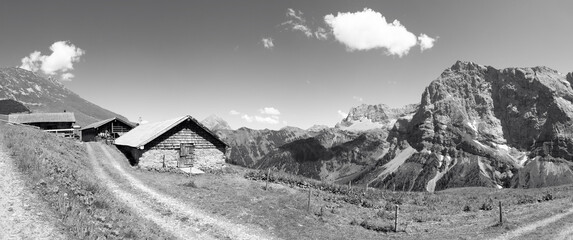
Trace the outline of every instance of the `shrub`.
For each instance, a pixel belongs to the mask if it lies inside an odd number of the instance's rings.
[[[464,212],[470,212],[471,211],[471,207],[469,205],[465,205],[463,209]]]
[[[483,203],[482,204],[479,209],[481,210],[488,211],[492,210],[493,208],[493,200],[490,198],[489,200]]]
[[[542,197],[543,202],[544,201],[550,201],[555,199],[553,195],[550,193],[548,193],[546,194]]]

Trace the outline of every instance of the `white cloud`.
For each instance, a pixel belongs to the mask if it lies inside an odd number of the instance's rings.
[[[292,29],[296,31],[299,31],[303,33],[309,38],[313,36],[313,35],[310,29],[306,26],[302,24],[292,24]]]
[[[357,101],[362,102],[363,102],[363,98],[362,97],[354,96],[352,98]]]
[[[66,41],[59,41],[52,44],[50,50],[53,52],[49,55],[41,55],[40,51],[35,51],[28,56],[23,58],[20,68],[35,72],[39,70],[48,75],[54,75],[61,74],[62,80],[70,80],[74,77],[73,73],[65,74],[74,69],[73,64],[79,61],[81,56],[85,54],[85,51]]]
[[[280,111],[278,109],[271,107],[266,107],[262,109],[259,109],[259,111],[261,114],[276,115],[280,115]]]
[[[425,34],[421,33],[418,38],[418,41],[422,52],[423,51],[432,48],[434,45],[435,40],[436,42],[436,38],[432,38],[430,37]]]
[[[306,19],[302,18],[303,13],[299,10],[295,10],[291,8],[288,8],[286,13],[287,17],[296,19],[297,20],[301,22],[305,22],[305,20]]]
[[[288,20],[280,24],[286,27],[293,31],[297,31],[301,32],[308,38],[315,38],[321,40],[326,40],[328,37],[328,32],[324,28],[318,27],[317,30],[313,30],[306,22],[306,20],[303,16],[303,12],[299,10],[295,10],[291,8],[288,8],[286,14]]]
[[[253,120],[253,117],[249,116],[246,114],[240,117],[248,122],[253,122],[254,118]]]
[[[266,49],[270,49],[274,48],[274,43],[272,38],[262,38],[262,40],[261,40],[263,44]]]
[[[274,124],[278,124],[279,122],[279,118],[276,116],[260,117],[262,116],[254,116],[255,120],[256,121],[261,123]]]
[[[279,117],[275,115],[263,117],[261,116],[250,116],[246,114],[240,117],[248,122],[254,122],[270,124],[277,124],[281,121],[279,121]]]
[[[75,76],[71,73],[67,72],[68,73],[63,73],[61,77],[62,80],[67,81],[71,81],[71,79]]]
[[[21,68],[29,71],[36,72],[38,71],[41,66],[42,56],[41,57],[41,52],[37,51],[35,51],[32,53],[27,57],[25,57],[21,60],[22,64],[20,67]]]
[[[345,118],[349,115],[348,114],[340,110],[337,111],[337,112],[341,117]]]
[[[323,28],[322,27],[318,27],[314,34],[317,39],[320,40],[326,40],[328,39],[328,35],[327,31]]]
[[[230,110],[229,114],[234,115],[238,115],[241,113],[235,110]]]
[[[325,16],[324,20],[331,29],[335,39],[346,46],[349,51],[360,50],[384,49],[388,55],[396,55],[401,57],[407,54],[411,48],[418,44],[418,40],[415,35],[407,30],[398,20],[388,23],[383,15],[370,9],[366,8],[362,11],[353,13],[339,13],[335,16],[331,14]],[[427,41],[420,44],[425,44],[428,42]]]

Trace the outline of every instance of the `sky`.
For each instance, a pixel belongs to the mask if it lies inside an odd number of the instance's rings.
[[[334,126],[353,107],[362,104],[385,104],[396,107],[419,102],[425,87],[458,60],[469,61],[498,68],[547,66],[564,73],[573,72],[573,1],[532,1],[528,0],[480,1],[441,0],[437,1],[301,1],[246,0],[164,1],[127,0],[117,1],[53,1],[3,0],[0,9],[0,66],[25,68],[60,80],[68,88],[91,102],[122,115],[135,122],[139,120],[153,122],[189,115],[201,120],[212,114],[222,117],[234,128],[279,129],[288,125],[305,129],[315,124]]]

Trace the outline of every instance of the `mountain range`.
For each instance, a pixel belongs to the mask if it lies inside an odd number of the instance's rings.
[[[512,187],[529,188],[573,183],[573,121],[573,72],[565,75],[546,67],[518,68],[499,69],[470,62],[459,61],[445,71],[426,88],[421,97],[420,103],[408,105],[401,108],[391,108],[385,105],[360,105],[350,110],[348,116],[332,128],[316,127],[306,130],[289,127],[277,131],[245,129],[219,131],[220,136],[230,144],[230,162],[253,168],[272,168],[317,179],[342,183],[350,181],[375,187],[399,190],[431,192],[448,188],[474,186],[502,188]]]

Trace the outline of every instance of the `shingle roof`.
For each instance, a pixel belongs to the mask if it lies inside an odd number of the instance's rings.
[[[9,122],[25,124],[26,123],[32,123],[55,122],[76,122],[74,113],[70,112],[62,112],[60,113],[41,113],[19,114],[11,114],[7,117],[9,117]]]
[[[143,124],[136,127],[130,131],[121,136],[115,140],[114,144],[139,148],[150,142],[184,121],[188,119],[192,121],[211,135],[216,139],[227,146],[227,144],[221,140],[206,127],[200,123],[190,115],[185,116],[160,122]]]
[[[117,120],[122,122],[132,127],[134,127],[136,126],[132,123],[121,119],[116,117],[115,117],[113,118],[112,118],[104,120],[90,124],[82,128],[81,130],[83,130],[91,128],[96,128],[101,127],[101,126],[106,124],[114,120]]]

